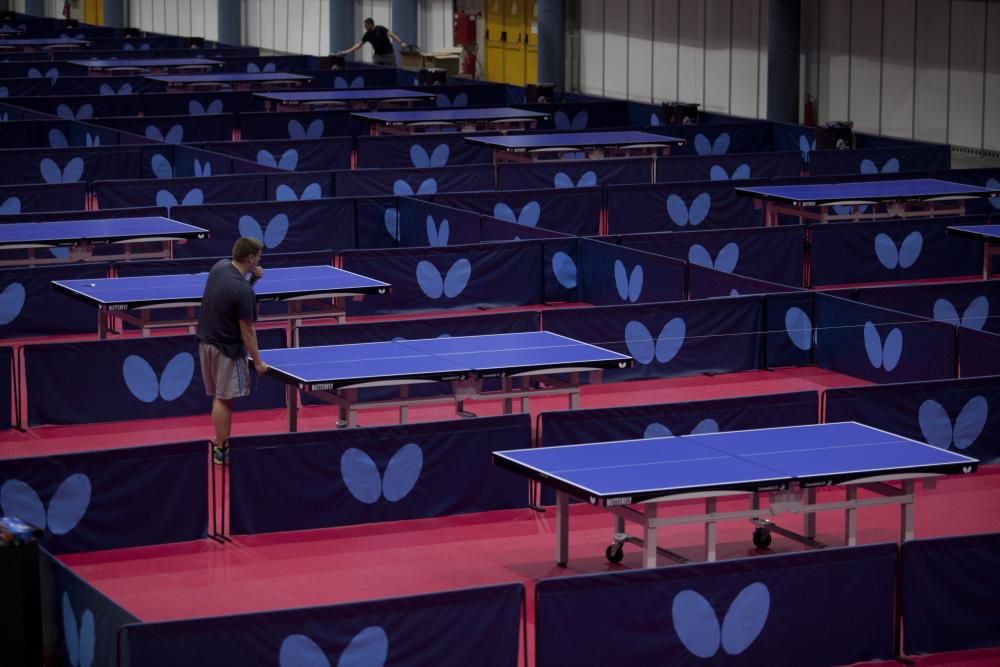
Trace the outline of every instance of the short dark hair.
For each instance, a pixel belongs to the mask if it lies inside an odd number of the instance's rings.
[[[259,239],[252,237],[240,237],[234,244],[232,252],[232,259],[239,262],[246,261],[249,257],[260,254],[263,248],[263,244]]]
[[[365,24],[370,24],[374,25],[375,23],[373,19],[374,18],[369,17],[367,18],[365,18],[363,22]]]

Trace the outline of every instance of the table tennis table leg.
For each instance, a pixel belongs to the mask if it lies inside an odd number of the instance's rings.
[[[399,406],[399,423],[404,424],[408,422],[408,411],[409,407],[405,402]],[[407,385],[400,385],[399,390],[399,397],[401,401],[406,401],[409,395]]]
[[[110,317],[110,312],[103,309],[98,309],[97,317],[98,319],[98,333],[99,339],[104,340],[107,338],[108,332],[108,320]]]
[[[569,496],[564,492],[560,491],[556,491],[556,532],[557,536],[556,551],[556,561],[558,566],[563,567],[567,566],[568,558]]]
[[[914,508],[915,498],[914,494],[915,488],[915,481],[911,479],[902,481],[902,487],[903,493],[909,496],[909,500],[901,503],[901,537],[902,541],[909,541],[913,539],[914,535]]]
[[[847,507],[845,510],[845,546],[856,546],[857,515],[857,511],[856,507]],[[846,487],[846,500],[851,503],[857,502],[857,488],[852,485]]]
[[[508,415],[512,413],[513,409],[513,397],[509,395],[513,392],[513,382],[511,377],[505,376],[503,379],[503,385],[502,392],[508,395],[503,398],[503,414]]]
[[[298,392],[298,388],[291,384],[286,385],[286,402],[288,414],[287,413],[288,428],[289,432],[297,432],[297,426]]]
[[[708,519],[705,524],[706,561],[711,562],[715,561],[717,557],[716,538],[716,522]],[[705,509],[706,517],[714,514],[716,510],[716,498],[705,498]]]
[[[803,532],[804,536],[810,539],[815,539],[816,535],[816,512],[805,511],[803,517],[804,521]],[[816,488],[809,488],[804,490],[803,495],[803,506],[815,505],[816,501]]]
[[[643,558],[643,567],[650,568],[656,567],[657,563],[657,529],[656,525],[657,511],[657,503],[654,502],[644,503],[645,516],[644,531]]]

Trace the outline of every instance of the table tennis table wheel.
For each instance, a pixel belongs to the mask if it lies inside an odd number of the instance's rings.
[[[614,564],[620,563],[623,558],[623,551],[621,543],[613,543],[607,547],[605,554],[608,561]]]
[[[770,531],[763,528],[758,528],[754,530],[752,539],[755,546],[760,549],[764,549],[768,548],[772,541],[772,537]]]

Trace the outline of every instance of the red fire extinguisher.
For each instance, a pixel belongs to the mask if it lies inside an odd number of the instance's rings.
[[[815,100],[810,93],[805,96],[803,118],[803,124],[807,126],[816,126],[816,109]]]
[[[64,6],[63,4],[62,14],[65,19],[68,20],[71,18],[71,4],[70,0],[64,0]]]
[[[476,77],[476,45],[474,44],[465,44],[461,61],[460,62],[460,70],[461,74],[474,78]]]

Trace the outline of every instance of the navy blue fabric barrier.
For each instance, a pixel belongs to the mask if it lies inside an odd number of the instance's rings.
[[[166,208],[152,206],[147,207],[94,210],[90,211],[82,210],[33,213],[24,212],[14,215],[4,216],[0,224],[10,222],[35,222],[100,219],[131,217],[141,217],[150,216],[154,217],[166,215]],[[94,250],[96,255],[105,254],[105,248],[110,250],[111,246],[96,246]]]
[[[580,300],[599,306],[657,302],[681,300],[684,296],[686,265],[683,261],[592,239],[579,239],[578,295]]]
[[[285,201],[308,200],[333,197],[334,188],[333,171],[313,171],[311,172],[282,172],[266,174],[265,178],[266,182],[267,199],[274,201]]]
[[[692,231],[629,235],[620,237],[623,245],[671,257],[686,260],[689,264],[790,286],[801,286],[803,282],[803,266],[805,247],[805,230],[802,226],[769,228]]]
[[[982,187],[993,188],[1000,187],[1000,168],[968,169],[956,169],[931,173],[931,178],[963,183]],[[994,197],[981,199],[965,200],[964,203],[967,215],[983,214],[987,215],[1000,213],[1000,198]]]
[[[708,229],[764,226],[763,217],[751,198],[736,195],[730,182],[698,182],[635,186],[607,186],[608,232],[614,234],[620,234],[665,231],[680,231],[693,228]],[[740,183],[744,186],[767,185],[767,180]]]
[[[950,449],[989,463],[1000,462],[1000,384],[996,376],[987,377],[833,389],[825,391],[825,421],[857,421],[945,449]]]
[[[820,150],[811,153],[808,167],[809,175],[884,174],[902,172],[928,172],[950,168],[950,147],[946,144],[927,144],[916,146],[902,146],[889,148],[845,150]]]
[[[380,342],[400,337],[410,339],[433,338],[444,336],[464,336],[497,333],[509,333],[531,331],[538,331],[540,327],[540,317],[537,311],[520,311],[508,313],[454,317],[440,317],[358,324],[346,324],[299,327],[300,346],[330,345],[373,342]]]
[[[963,327],[958,329],[960,357],[960,376],[965,377],[973,377],[989,375],[1000,375],[1000,336],[994,334],[972,330]]]
[[[894,657],[894,603],[897,551],[895,543],[788,554],[768,557],[581,576],[550,578],[539,581],[536,588],[536,664],[540,667],[583,664],[701,665],[706,664],[775,665],[839,665]],[[626,610],[641,610],[641,622],[632,614]]]
[[[769,123],[765,122],[744,121],[737,123],[732,123],[681,125],[669,125],[652,129],[653,132],[685,139],[686,145],[671,148],[671,155],[683,155],[714,156],[772,152]],[[643,125],[656,125],[644,121]]]
[[[126,624],[138,622],[137,618],[118,605],[43,549],[39,553],[44,664],[59,665],[88,665],[100,667],[117,665],[118,649],[116,643],[118,630]]]
[[[952,325],[918,318],[912,315],[870,306],[823,294],[815,294],[815,357],[817,366],[881,384],[955,378],[956,364],[956,330]]]
[[[231,139],[234,126],[234,116],[228,112],[196,115],[143,117],[139,118],[101,118],[95,122],[114,129],[144,136],[150,139],[172,144],[214,141],[227,141]]]
[[[287,139],[313,139],[327,137],[351,136],[354,125],[346,111],[309,111],[307,112],[245,112],[239,114],[238,121],[242,140]]]
[[[984,224],[985,220],[958,218],[931,218],[881,221],[829,223],[811,226],[811,284],[818,285],[881,282],[982,275],[982,242],[976,239],[948,234],[945,228],[957,224]]]
[[[330,171],[350,168],[353,141],[349,136],[325,139],[303,139],[263,140],[216,143],[209,143],[202,147],[207,150],[226,154],[254,163],[287,171]]]
[[[560,162],[556,164],[547,164],[543,162],[535,164],[505,163],[499,165],[497,170],[498,190],[511,190],[585,187],[635,183],[650,184],[652,179],[652,160],[636,159],[609,159],[607,160]]]
[[[725,373],[760,368],[761,344],[759,325],[762,297],[739,297],[726,299],[553,310],[544,314],[543,329],[632,356],[636,362],[632,369],[605,371],[605,377],[610,381],[644,378],[670,377],[703,373]]]
[[[323,199],[314,201],[285,201],[238,204],[234,203],[208,206],[176,206],[171,211],[172,218],[210,230],[210,237],[175,247],[175,257],[204,256],[216,257],[230,254],[234,242],[241,236],[252,236],[263,240],[265,252],[303,252],[324,249],[335,251],[355,247],[354,199]]]
[[[82,182],[68,184],[50,185],[24,185],[0,187],[0,216],[15,215],[22,213],[29,213],[55,211],[69,211],[82,210],[86,207],[87,184]]]
[[[208,272],[218,260],[230,257],[228,255],[224,257],[204,257],[173,259],[138,260],[115,263],[116,277],[145,276]],[[264,255],[260,265],[266,268],[281,268],[285,267],[330,265],[334,255],[328,251],[316,251],[314,252],[286,253],[268,253]],[[258,307],[267,305],[261,302]]]
[[[279,170],[269,168],[201,149],[193,146],[177,144],[172,146],[173,151],[173,178],[196,177],[201,178],[236,173],[262,173],[275,172]],[[152,154],[144,164],[149,166],[153,170],[151,174],[147,173],[145,177],[166,178],[167,165],[163,165],[161,152],[150,150]]]
[[[902,620],[904,628],[903,652],[908,655],[987,648],[1000,645],[1000,615],[990,592],[1000,590],[1000,533],[987,534],[911,541],[902,545],[901,576]]]
[[[402,169],[363,169],[335,172],[334,179],[337,196],[378,196],[394,194],[398,196],[419,195],[432,195],[438,192],[453,192],[489,190],[493,188],[493,165],[484,165],[476,166],[462,166]]]
[[[591,98],[579,101],[567,99],[559,103],[526,104],[522,98],[515,103],[518,107],[550,114],[550,118],[538,120],[538,130],[546,132],[557,131],[578,131],[602,128],[618,128],[627,126],[629,121],[627,104],[621,101],[612,101],[605,98]]]
[[[801,174],[801,156],[797,151],[783,153],[760,153],[701,156],[670,156],[658,159],[656,166],[656,183],[695,181],[743,181],[756,178],[795,177]]]
[[[897,310],[971,329],[1000,334],[1000,281],[963,281],[962,282],[861,288],[850,290],[848,297],[860,302]]]
[[[0,81],[0,87],[8,86],[11,98],[16,98],[19,105],[70,120],[89,120],[95,118],[138,116],[142,111],[142,96],[129,94],[129,90],[134,90],[138,80],[134,78],[112,78],[81,77],[72,79],[63,79],[63,85],[58,86],[58,91],[44,87],[48,82],[43,78]],[[104,95],[100,94],[100,85],[106,86]],[[80,82],[85,82],[86,89],[80,90]],[[74,93],[69,88],[77,88]]]
[[[244,91],[212,91],[214,92],[157,93],[147,92],[140,96],[143,116],[200,116],[208,114],[229,114],[240,113],[259,109],[259,102],[253,97],[253,93]]]
[[[207,529],[207,444],[203,441],[185,443],[0,460],[0,505],[5,516],[14,516],[46,530],[41,543],[53,553],[79,552],[193,540],[205,537]]]
[[[108,278],[109,266],[104,263],[80,263],[82,264],[52,265],[33,268],[0,268],[0,338],[11,338],[72,333],[96,332],[97,316],[94,308],[53,290],[50,281],[90,278]],[[40,249],[35,252],[48,254],[48,250]]]
[[[356,140],[357,146],[357,168],[421,168],[476,164],[490,164],[492,160],[492,149],[482,146],[465,142],[463,133],[435,133],[427,134],[375,136],[358,136]]]
[[[118,178],[136,178],[141,172],[141,154],[137,148],[88,148],[78,147],[63,149],[32,149],[0,151],[0,180],[6,184],[39,183],[55,184]]]
[[[356,227],[356,248],[361,249],[390,248],[398,247],[399,219],[399,197],[368,197],[349,200],[354,202]]]
[[[2,346],[0,350],[0,429],[9,429],[16,423],[14,411],[20,407],[15,404],[15,394],[14,383],[20,381],[14,371],[14,352],[12,347]]]
[[[421,92],[436,94],[433,106],[445,108],[449,107],[486,106],[494,107],[507,105],[506,86],[502,84],[492,83],[476,82],[458,78],[453,79],[456,83],[444,86],[417,86],[417,73],[398,71],[400,76],[399,85],[405,85]]]
[[[101,208],[124,208],[156,205],[166,207],[169,217],[172,207],[231,202],[263,201],[267,199],[266,183],[263,176],[242,174],[217,176],[205,178],[147,179],[95,182],[94,191]]]
[[[818,394],[815,390],[791,393],[625,407],[543,412],[541,416],[541,442],[543,446],[631,439],[787,426],[817,423],[819,405]]]
[[[211,400],[205,393],[198,364],[198,342],[195,336],[158,337],[152,338],[97,341],[81,343],[62,343],[26,346],[24,367],[27,389],[27,405],[29,425],[90,423],[206,414],[210,410]],[[277,408],[284,405],[284,391],[278,382],[266,382],[254,387],[249,397],[235,400],[239,409]],[[257,332],[261,349],[285,346],[284,330],[268,329]],[[51,382],[54,377],[61,378],[59,383]]]
[[[252,534],[415,519],[524,507],[528,500],[526,482],[491,465],[490,451],[530,447],[530,415],[523,414],[484,418],[473,421],[414,424],[237,438],[232,441],[230,494],[232,505],[232,533]]]
[[[168,667],[179,664],[209,664],[221,667],[239,667],[252,664],[297,667],[331,665],[375,665],[386,664],[413,667],[425,665],[482,665],[486,667],[509,667],[518,663],[520,622],[524,596],[524,584],[518,583],[336,605],[128,626],[124,628],[120,642],[123,667]]]
[[[496,192],[470,193],[436,196],[434,202],[449,206],[466,209],[529,227],[539,227],[575,236],[592,236],[597,234],[603,206],[603,188],[590,188]]]
[[[777,283],[753,279],[716,269],[703,267],[689,262],[687,268],[687,284],[688,288],[687,299],[700,299],[735,296],[754,294],[763,294],[798,291],[798,288]]]
[[[392,293],[379,298],[347,302],[347,312],[349,316],[442,310],[475,307],[517,306],[541,303],[543,291],[543,255],[540,241],[528,247],[523,243],[507,243],[429,248],[345,251],[342,256],[344,269],[392,284]]]
[[[480,232],[479,215],[468,211],[444,206],[420,199],[408,197],[399,197],[397,227],[394,235],[397,239],[400,247],[440,247],[450,245],[467,245],[479,243],[481,239]],[[387,221],[387,231],[392,232]]]
[[[791,293],[769,294],[763,299],[766,358],[767,368],[794,366],[808,366],[814,363],[814,353],[816,342],[816,332],[813,323],[816,319],[813,293],[806,291],[798,291]]]

